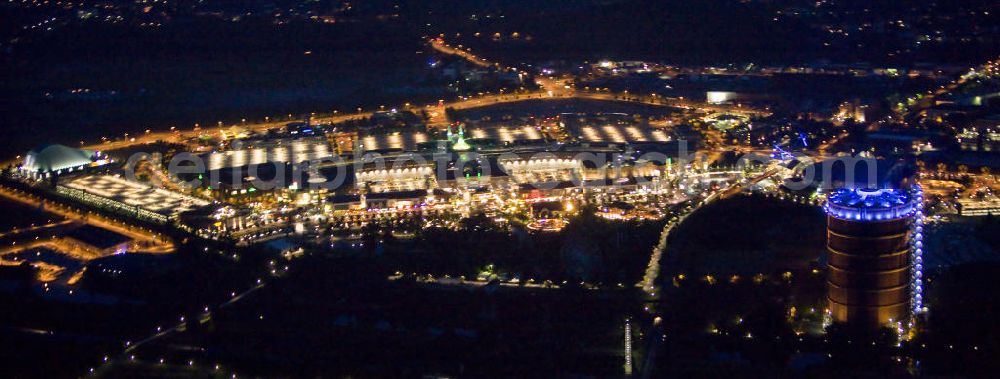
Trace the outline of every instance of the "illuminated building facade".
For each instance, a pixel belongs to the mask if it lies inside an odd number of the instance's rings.
[[[19,168],[24,175],[36,179],[48,178],[52,175],[56,175],[80,172],[89,167],[94,167],[109,163],[109,159],[98,152],[77,149],[57,144],[51,144],[42,146],[28,152]]]
[[[371,168],[358,171],[355,175],[355,184],[358,189],[365,188],[372,193],[401,191],[424,190],[437,188],[434,163],[420,164],[412,163],[404,166],[385,169]]]
[[[882,326],[908,324],[912,316],[922,311],[922,221],[922,190],[915,186],[909,190],[889,189],[837,189],[829,195],[827,206],[829,269],[827,286],[829,310],[834,321],[872,329]]]

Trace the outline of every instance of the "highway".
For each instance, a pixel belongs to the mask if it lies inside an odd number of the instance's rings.
[[[452,121],[446,119],[444,109],[451,108],[459,110],[528,100],[573,98],[606,101],[623,101],[656,106],[661,106],[756,115],[768,115],[768,111],[735,105],[717,104],[710,104],[688,100],[648,95],[623,94],[595,91],[580,91],[567,87],[568,78],[540,77],[535,80],[541,87],[540,91],[532,92],[485,94],[449,102],[442,101],[422,107],[432,114],[431,127],[443,127]],[[217,135],[233,126],[251,131],[258,132],[281,127],[290,122],[302,122],[302,119],[289,118],[280,120],[267,119],[263,122],[243,122],[235,124],[220,124],[210,127],[196,126],[191,129],[174,128],[159,131],[147,130],[143,133],[133,135],[127,134],[121,137],[90,144],[83,143],[78,146],[86,150],[106,151],[159,142],[183,143],[188,140],[205,135]],[[440,53],[459,56],[481,67],[495,67],[502,70],[511,69],[450,45],[439,39],[434,39],[428,44]],[[316,123],[338,123],[371,117],[375,111],[356,112],[321,115],[311,119]],[[419,109],[421,106],[409,105],[403,109]],[[3,165],[16,164],[15,160],[9,160]]]
[[[627,101],[650,105],[666,106],[692,109],[695,108],[707,111],[714,111],[727,112],[760,116],[769,115],[770,111],[728,104],[713,104],[676,98],[669,98],[652,94],[647,95],[623,93],[617,93],[597,91],[579,91],[567,86],[570,77],[554,77],[538,76],[535,81],[543,88],[539,93],[529,94],[529,98],[576,98],[611,101]],[[517,70],[498,63],[487,60],[459,47],[453,47],[440,38],[428,40],[430,47],[440,53],[459,56],[481,67],[495,67],[501,70]],[[500,93],[483,99],[495,102],[505,102],[523,100],[528,98],[511,98]]]
[[[726,112],[759,116],[770,115],[770,111],[728,104],[711,104],[677,98],[668,98],[661,96],[595,91],[581,91],[566,87],[567,78],[539,77],[536,81],[543,88],[539,91],[533,92],[491,94],[487,93],[451,102],[440,101],[434,104],[429,104],[424,107],[431,115],[431,127],[443,127],[449,123],[444,114],[445,108],[464,109],[536,99],[558,99],[573,98],[608,101],[625,101],[649,105],[694,109],[712,112]],[[106,139],[101,142],[89,144],[81,143],[80,148],[91,150],[104,151],[154,143],[158,141],[178,143],[204,135],[213,135],[235,126],[252,131],[258,132],[274,128],[279,128],[290,122],[305,121],[289,117],[288,119],[233,124],[225,125],[220,122],[217,126],[207,127],[197,126],[191,129],[182,129],[174,127],[169,130],[155,131],[150,130],[134,135],[127,134],[120,138]],[[465,49],[452,46],[439,38],[428,40],[428,45],[439,53],[459,56],[480,67],[494,67],[501,70],[513,69],[478,56]],[[311,119],[318,123],[337,123],[370,117],[374,111],[360,111],[356,112],[324,115]],[[964,84],[968,79],[964,76],[936,90],[928,99],[947,93]],[[1000,64],[1000,60],[989,62],[979,67],[977,72],[993,72]],[[5,165],[17,164],[16,160],[9,160],[1,163]],[[412,109],[421,107],[407,105],[404,109]]]

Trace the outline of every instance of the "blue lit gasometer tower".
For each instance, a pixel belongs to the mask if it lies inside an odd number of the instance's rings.
[[[827,219],[828,281],[828,307],[833,320],[858,327],[874,329],[884,326],[899,328],[912,325],[913,316],[923,311],[923,288],[922,284],[923,252],[922,233],[923,229],[922,190],[917,184],[905,189],[864,189],[842,188],[829,193],[826,208]]]

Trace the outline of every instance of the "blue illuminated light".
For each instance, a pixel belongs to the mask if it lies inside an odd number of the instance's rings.
[[[833,217],[846,220],[871,221],[893,220],[908,217],[914,214],[918,207],[914,199],[916,194],[901,190],[893,189],[849,189],[843,188],[833,191],[828,197],[828,201],[825,209],[828,214]]]
[[[911,305],[911,316],[916,316],[926,310],[923,303],[923,233],[924,216],[922,208],[923,204],[923,191],[918,185],[907,190],[893,189],[850,189],[844,188],[835,190],[828,195],[828,201],[824,208],[827,214],[831,217],[844,220],[857,221],[870,221],[874,222],[896,220],[912,217],[910,245],[912,253],[910,255],[911,279],[910,285]]]
[[[911,240],[913,247],[913,253],[911,257],[912,274],[911,281],[911,302],[912,310],[911,314],[915,316],[925,311],[922,300],[923,285],[923,261],[922,257],[923,253],[923,228],[924,216],[922,206],[923,201],[921,188],[917,185],[913,191],[914,203],[918,205],[915,211],[912,229],[913,236]]]

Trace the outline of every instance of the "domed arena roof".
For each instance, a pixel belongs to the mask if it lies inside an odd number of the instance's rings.
[[[91,152],[57,144],[52,144],[39,147],[28,152],[24,160],[23,169],[32,172],[52,172],[87,165],[91,163]]]

